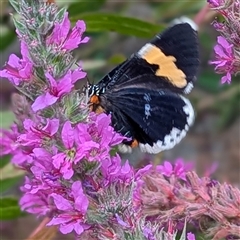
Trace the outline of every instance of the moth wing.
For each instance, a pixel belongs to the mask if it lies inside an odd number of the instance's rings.
[[[133,79],[143,76],[147,77],[140,79],[151,81],[155,87],[159,89],[164,88],[168,88],[177,93],[189,93],[193,87],[196,77],[199,65],[199,47],[197,33],[189,24],[186,23],[182,24],[178,24],[171,27],[159,34],[150,42],[144,45],[138,52],[134,54],[128,59],[115,68],[99,82],[104,83],[108,91],[117,85],[125,84],[129,82]]]
[[[153,90],[134,87],[130,88],[127,88],[116,91],[109,96],[109,100],[115,108],[114,112],[118,111],[118,115],[116,119],[112,119],[113,124],[118,125],[117,131],[122,126],[126,124],[119,120],[119,115],[128,119],[127,125],[128,129],[131,133],[130,136],[137,140],[142,151],[153,153],[157,153],[167,149],[173,148],[185,135],[194,120],[194,111],[191,104],[187,99],[180,95],[172,92],[166,89],[158,90]],[[125,133],[120,131],[123,135]]]
[[[160,49],[163,54],[169,58],[175,59],[174,63],[179,70],[183,72],[185,76],[186,84],[182,86],[178,84],[178,76],[172,76],[172,80],[168,77],[171,82],[175,88],[175,92],[180,92],[187,94],[191,91],[196,80],[199,66],[200,62],[199,57],[199,46],[198,35],[196,31],[192,28],[190,24],[182,23],[183,24],[178,24],[171,27],[167,29],[160,34],[155,37],[150,43]],[[160,69],[164,67],[160,60]],[[173,72],[169,69],[170,73]],[[165,66],[168,68],[168,65]]]

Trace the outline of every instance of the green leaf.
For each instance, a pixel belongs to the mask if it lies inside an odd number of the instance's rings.
[[[7,155],[0,157],[0,168],[2,168],[7,165],[10,161],[11,157],[11,155]]]
[[[7,197],[5,198],[1,198],[0,201],[0,220],[8,220],[16,218],[23,215],[18,204],[18,200],[13,198]]]
[[[7,33],[3,34],[0,35],[0,51],[2,51],[8,47],[14,40],[16,37],[16,33],[15,35],[14,31],[8,31]]]
[[[17,182],[18,184],[20,180],[21,182],[22,177],[15,177],[13,178],[9,178],[0,180],[0,194],[1,194],[12,188],[13,186],[17,185]]]
[[[117,32],[121,34],[129,35],[138,37],[149,38],[160,32],[164,29],[164,25],[159,25],[148,22],[133,18],[127,17],[119,16],[115,14],[97,13],[88,13],[84,14],[80,14],[73,17],[70,17],[70,20],[74,22],[79,19],[83,19],[86,23],[87,27],[87,32],[93,32],[112,31]]]
[[[2,128],[6,129],[10,127],[14,120],[14,114],[10,111],[3,111],[5,112],[0,112],[0,128]]]
[[[70,16],[74,16],[83,13],[95,11],[99,10],[102,7],[106,1],[107,0],[87,0],[89,1],[83,0],[79,0],[76,2],[71,4],[68,9],[69,15]]]

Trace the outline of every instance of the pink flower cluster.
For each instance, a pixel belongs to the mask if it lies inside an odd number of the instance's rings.
[[[209,6],[218,12],[224,18],[225,22],[220,22],[214,21],[213,24],[214,28],[222,35],[217,38],[217,43],[214,48],[215,54],[215,60],[209,62],[215,66],[215,72],[225,75],[221,79],[222,84],[226,83],[230,84],[233,75],[237,75],[240,71],[240,44],[239,46],[240,40],[240,26],[239,19],[240,1],[238,0],[233,1],[223,0],[208,0]]]
[[[16,124],[12,129],[15,131],[2,131],[3,137],[2,154],[13,154],[12,162],[28,172],[22,190],[24,194],[20,201],[23,210],[38,215],[47,215],[54,216],[48,225],[59,225],[61,233],[68,233],[75,229],[76,234],[81,234],[88,226],[85,222],[85,216],[89,203],[88,199],[83,190],[81,180],[76,180],[78,172],[84,172],[88,162],[94,162],[99,168],[99,172],[103,176],[98,181],[92,190],[97,191],[101,188],[104,188],[113,182],[124,181],[133,178],[133,170],[127,162],[121,167],[121,160],[118,155],[111,157],[109,153],[112,147],[122,142],[124,138],[117,134],[110,125],[110,116],[90,114],[88,123],[80,123],[74,126],[68,120],[61,127],[59,119],[49,119],[39,118],[37,122],[34,122],[30,119],[26,119],[23,124],[24,128],[20,134],[16,129]],[[92,183],[95,177],[89,175],[88,178]]]
[[[179,172],[172,169],[179,169],[178,164],[179,159],[173,166],[167,165],[160,166],[161,171],[159,173],[159,166],[155,167],[150,165],[139,171],[136,175],[138,175],[137,185],[134,191],[134,203],[135,209],[139,209],[140,215],[157,222],[159,225],[164,226],[168,225],[168,232],[173,232],[177,229],[183,229],[185,220],[196,229],[201,229],[204,224],[206,237],[210,237],[215,240],[224,239],[236,239],[240,237],[239,227],[240,225],[240,188],[232,186],[226,183],[222,184],[208,177],[199,178],[194,171],[184,173],[184,179],[179,179]],[[171,175],[169,172],[171,168]]]

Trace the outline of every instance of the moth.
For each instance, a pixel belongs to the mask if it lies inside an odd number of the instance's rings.
[[[182,140],[193,123],[194,119],[194,110],[189,100],[183,96],[191,92],[195,82],[199,66],[199,48],[197,32],[187,23],[183,23],[172,26],[156,36],[149,42],[144,45],[140,50],[116,67],[105,76],[96,84],[90,84],[88,87],[88,93],[90,97],[90,105],[91,110],[97,113],[102,113],[111,114],[112,125],[116,131],[131,140],[124,141],[125,150],[138,145],[143,152],[154,153],[158,153],[164,150],[172,148]]]

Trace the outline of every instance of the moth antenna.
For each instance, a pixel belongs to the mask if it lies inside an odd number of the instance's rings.
[[[87,80],[87,85],[91,85],[92,84],[88,77],[89,76],[86,76]]]
[[[86,74],[87,82],[87,86],[91,84],[92,84],[87,75]],[[80,64],[76,62],[75,64],[79,67],[81,67],[81,65]]]

